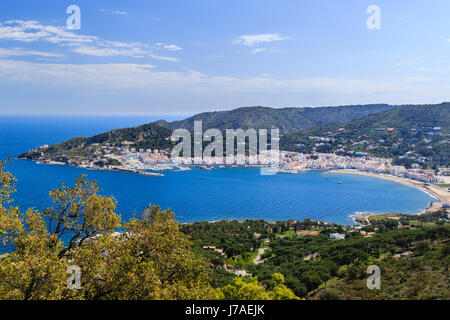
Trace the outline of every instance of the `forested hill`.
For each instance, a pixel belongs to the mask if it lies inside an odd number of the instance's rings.
[[[173,130],[180,128],[193,130],[194,121],[202,120],[204,129],[212,128],[216,128],[222,131],[226,129],[235,129],[239,128],[246,129],[251,128],[258,129],[279,128],[281,132],[297,132],[309,128],[321,125],[346,122],[364,117],[371,114],[393,109],[399,107],[385,104],[374,104],[372,105],[361,105],[330,107],[306,108],[283,108],[279,109],[264,107],[245,107],[234,109],[229,111],[209,112],[201,113],[180,121],[168,122],[162,120],[155,123],[159,125]]]
[[[349,122],[342,126],[330,124],[325,126],[317,127],[307,131],[309,133],[319,133],[323,131],[329,131],[333,129],[342,127],[347,129],[356,130],[382,128],[389,128],[389,127],[410,129],[415,128],[427,128],[440,127],[449,130],[450,128],[450,102],[445,102],[445,103],[430,105],[416,105],[406,106],[370,115],[366,117]]]
[[[52,145],[47,148],[40,148],[26,152],[18,156],[19,159],[40,160],[48,160],[64,162],[73,161],[77,163],[87,160],[91,161],[97,158],[98,154],[103,152],[101,148],[106,146],[117,147],[127,144],[138,149],[164,149],[171,148],[173,145],[170,139],[172,132],[170,129],[164,128],[152,123],[132,128],[116,129],[87,138],[85,137],[77,137],[64,142]]]
[[[434,105],[413,105],[407,106],[373,105],[309,108],[291,108],[277,109],[261,107],[246,107],[228,111],[202,113],[184,120],[172,122],[159,121],[134,128],[120,129],[114,130],[88,138],[77,138],[51,146],[44,150],[33,150],[19,156],[19,158],[64,161],[76,158],[92,159],[102,146],[120,146],[125,143],[138,149],[168,149],[173,146],[170,137],[173,129],[182,128],[192,130],[194,120],[203,120],[203,129],[216,128],[221,130],[243,128],[268,129],[274,127],[281,129],[282,134],[280,144],[282,150],[302,152],[306,153],[317,152],[328,153],[333,152],[351,155],[364,152],[380,157],[396,158],[398,164],[406,164],[418,161],[423,163],[448,164],[450,157],[449,145],[450,123],[450,102]]]
[[[355,152],[367,152],[376,156],[399,158],[399,163],[409,164],[423,158],[421,162],[448,163],[450,156],[449,146],[450,126],[450,102],[433,105],[418,105],[406,106],[370,115],[366,117],[345,123],[337,124],[332,124],[311,128],[299,133],[286,134],[281,138],[280,149],[298,151],[307,153],[312,151],[323,152],[334,152],[351,154]]]

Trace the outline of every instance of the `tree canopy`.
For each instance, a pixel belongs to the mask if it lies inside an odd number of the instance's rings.
[[[191,250],[191,243],[188,237],[181,232],[172,212],[152,205],[138,218],[134,218],[123,224],[117,212],[115,198],[98,195],[98,185],[81,176],[72,187],[64,185],[50,192],[53,202],[53,206],[40,212],[34,209],[29,209],[23,213],[12,204],[11,194],[15,191],[13,176],[4,170],[5,162],[0,162],[0,238],[5,243],[12,243],[16,249],[0,260],[0,299],[186,299],[214,299],[218,296],[209,284],[205,260]],[[79,290],[72,290],[67,287],[69,266],[76,266],[81,272],[81,285]]]

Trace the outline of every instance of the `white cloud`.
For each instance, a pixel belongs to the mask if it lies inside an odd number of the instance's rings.
[[[128,49],[108,48],[104,48],[92,46],[80,46],[73,49],[73,52],[76,52],[85,55],[96,56],[100,57],[113,56],[142,56],[142,51],[136,48]]]
[[[76,46],[72,51],[80,54],[92,56],[102,57],[121,56],[125,56],[137,58],[150,57],[159,60],[169,61],[173,62],[177,62],[179,60],[176,58],[156,55],[151,52],[142,49],[137,47],[128,48],[112,47],[85,46]]]
[[[111,14],[120,15],[127,15],[127,12],[123,11],[115,10],[117,11],[115,11]]]
[[[130,42],[108,41],[95,36],[84,35],[73,32],[64,27],[59,26],[43,25],[36,21],[10,20],[0,25],[0,40],[4,40],[26,42],[34,42],[41,41],[56,44],[70,48],[71,51],[79,54],[104,57],[109,56],[123,56],[139,58],[140,57],[150,57],[156,59],[176,62],[178,59],[170,57],[166,57],[154,54],[151,50],[150,46],[139,42]],[[174,45],[166,45],[169,51],[181,50],[182,49]]]
[[[251,53],[254,54],[263,53],[270,54],[282,52],[282,51],[275,48],[254,48],[256,49],[252,49]]]
[[[25,56],[30,56],[51,57],[60,57],[63,55],[59,54],[46,52],[38,51],[28,50],[21,48],[14,48],[8,49],[4,48],[0,48],[0,57],[4,57]]]
[[[274,34],[267,34],[247,35],[243,35],[236,38],[234,42],[238,44],[242,44],[250,47],[259,44],[264,43],[268,43],[276,41],[288,40],[291,38],[282,36],[281,35],[277,33],[272,33]]]
[[[255,54],[265,52],[267,52],[268,49],[266,48],[256,48],[252,50],[252,53]]]
[[[99,9],[100,12],[109,13],[109,14],[118,15],[127,15],[128,13],[129,12],[119,10],[111,11],[104,9]]]
[[[403,79],[404,82],[409,83],[422,82],[426,82],[435,81],[436,79],[425,77],[414,76],[410,77],[407,77]]]
[[[59,86],[69,85],[75,89],[88,87],[97,92],[104,88],[117,90],[133,88],[147,93],[161,90],[204,93],[225,92],[232,93],[243,92],[255,94],[260,92],[283,93],[303,93],[313,90],[319,90],[324,92],[345,94],[391,92],[398,90],[404,90],[408,88],[405,84],[399,84],[391,83],[328,77],[291,79],[282,80],[270,78],[266,75],[262,77],[242,78],[220,76],[212,77],[194,70],[174,71],[169,72],[153,70],[154,65],[128,64],[88,64],[84,65],[40,63],[6,60],[0,60],[0,79],[4,81],[35,82],[39,84],[47,84]]]
[[[217,108],[247,105],[288,106],[311,105],[315,106],[328,105],[358,104],[384,102],[397,104],[406,103],[428,103],[448,100],[449,85],[432,82],[409,82],[405,79],[378,80],[367,80],[330,77],[315,77],[284,79],[277,79],[267,74],[261,76],[244,78],[224,76],[211,76],[194,70],[186,69],[179,71],[161,71],[148,64],[65,64],[28,62],[0,59],[0,94],[8,106],[13,105],[17,106],[15,112],[22,110],[35,110],[30,107],[30,97],[34,95],[45,108],[54,112],[61,112],[59,99],[53,99],[54,96],[70,94],[71,98],[66,102],[72,104],[64,112],[81,112],[81,107],[86,113],[97,112],[131,113],[136,112],[170,113],[210,111],[212,107]],[[17,86],[24,94],[18,96],[16,91],[9,88]],[[36,95],[36,92],[45,92],[47,89],[52,95]],[[5,112],[5,107],[0,107],[0,112]],[[3,84],[8,84],[7,90]],[[79,105],[82,98],[83,104]]]
[[[170,45],[166,45],[163,47],[167,50],[172,51],[177,51],[182,50],[182,48],[172,44]]]
[[[88,36],[74,33],[63,27],[47,25],[47,26],[41,24],[37,21],[9,20],[0,26],[0,40],[10,40],[28,42],[44,41],[54,43],[91,43],[101,40],[95,36]]]
[[[164,49],[170,51],[177,51],[182,50],[182,48],[176,45],[172,44],[167,44],[159,42],[155,44],[157,49]]]

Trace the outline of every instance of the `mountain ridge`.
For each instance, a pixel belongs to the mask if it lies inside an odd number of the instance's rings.
[[[324,125],[310,128],[301,132],[284,134],[280,142],[280,149],[308,153],[316,151],[328,153],[333,152],[346,154],[361,153],[367,153],[379,157],[396,158],[396,163],[409,165],[421,158],[437,164],[448,164],[450,160],[450,148],[448,147],[450,134],[450,102],[445,102],[440,104],[418,105],[411,105],[377,113],[345,123]]]
[[[185,119],[171,122],[163,120],[156,121],[155,124],[174,130],[180,128],[192,131],[193,127],[194,121],[202,120],[204,129],[216,128],[222,131],[226,129],[248,128],[261,129],[278,128],[282,132],[295,132],[310,128],[319,125],[345,122],[357,119],[375,113],[394,109],[400,107],[399,105],[377,104],[372,104],[368,105],[353,105],[330,107],[296,107],[274,108],[258,106],[248,107],[241,107],[226,111],[216,111],[199,113]]]
[[[313,108],[288,108],[278,109],[263,107],[244,107],[226,111],[201,113],[180,121],[167,122],[161,120],[133,128],[117,129],[88,138],[79,137],[44,148],[38,148],[19,155],[22,159],[54,161],[67,163],[71,160],[75,163],[97,161],[105,148],[122,146],[126,145],[137,150],[144,149],[168,150],[175,144],[170,139],[173,129],[184,128],[192,131],[194,120],[203,120],[203,131],[214,127],[223,131],[227,129],[248,128],[261,129],[280,128],[280,149],[306,153],[320,152],[325,153],[342,153],[351,155],[355,153],[368,153],[378,157],[398,157],[406,155],[408,162],[427,157],[438,163],[449,163],[448,137],[450,130],[450,102],[432,105],[406,105],[400,106],[384,105],[371,105]],[[443,127],[438,131],[430,133],[434,126]],[[319,143],[309,136],[320,136]],[[413,153],[414,157],[406,154]],[[343,121],[350,118],[354,120]]]

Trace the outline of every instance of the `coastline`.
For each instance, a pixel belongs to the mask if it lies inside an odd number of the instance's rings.
[[[363,171],[355,169],[335,169],[331,170],[317,169],[303,169],[305,170],[293,172],[280,170],[278,173],[285,173],[292,174],[310,171],[320,171],[323,175],[328,174],[353,174],[382,179],[402,184],[424,192],[435,200],[434,201],[430,201],[428,206],[420,212],[414,214],[424,214],[437,211],[443,208],[443,204],[450,202],[450,193],[438,186],[388,174]],[[82,165],[77,165],[51,161],[45,162],[33,161],[39,164],[74,166],[83,169],[105,171],[115,171],[157,177],[165,177],[163,173],[150,172],[142,170],[131,168],[115,166],[105,167],[97,167]],[[176,171],[192,170],[193,166],[181,167],[175,165]],[[265,167],[261,165],[232,165],[228,167]],[[205,166],[197,166],[207,171],[213,169]],[[374,213],[367,212],[363,215],[371,215]],[[353,222],[356,224],[355,217],[352,217]],[[224,166],[218,166],[221,168]]]
[[[327,170],[321,174],[353,174],[367,176],[391,181],[403,184],[417,189],[424,192],[437,201],[430,204],[431,209],[435,203],[441,203],[438,209],[442,207],[442,202],[450,202],[450,193],[435,185],[421,182],[405,178],[382,173],[378,173],[356,170],[358,169],[335,169],[331,170]],[[82,165],[74,165],[78,168],[92,170],[115,171],[151,176],[156,176],[163,177],[165,174],[139,170],[123,167],[114,166],[110,167],[93,167]],[[43,163],[44,162],[34,161],[38,164],[57,165],[71,166],[69,164],[51,161]],[[293,174],[308,171],[323,171],[323,169],[309,169],[298,172],[278,171],[278,173],[286,173]],[[246,165],[234,165],[230,167],[258,167],[263,168],[266,166],[258,165],[254,166]],[[189,166],[182,169],[180,167],[174,166],[180,171],[191,170],[193,166]],[[20,160],[27,160],[29,159],[16,158]],[[429,210],[427,209],[423,211]]]
[[[436,200],[436,202],[431,202],[428,208],[424,209],[420,214],[426,213],[428,211],[436,211],[442,208],[442,204],[445,202],[450,202],[450,193],[436,186],[431,184],[427,184],[417,181],[408,179],[401,177],[394,176],[387,174],[376,173],[361,171],[353,169],[340,169],[338,170],[331,170],[323,173],[326,174],[353,174],[366,176],[383,179],[403,184],[417,189],[428,194]]]
[[[164,174],[160,173],[152,172],[141,170],[122,167],[115,166],[109,167],[97,167],[82,165],[73,165],[61,162],[52,161],[44,162],[31,160],[18,157],[17,160],[33,161],[35,163],[39,165],[62,166],[66,166],[89,170],[106,171],[111,171],[128,173],[142,175],[147,176],[160,177],[164,177]]]

